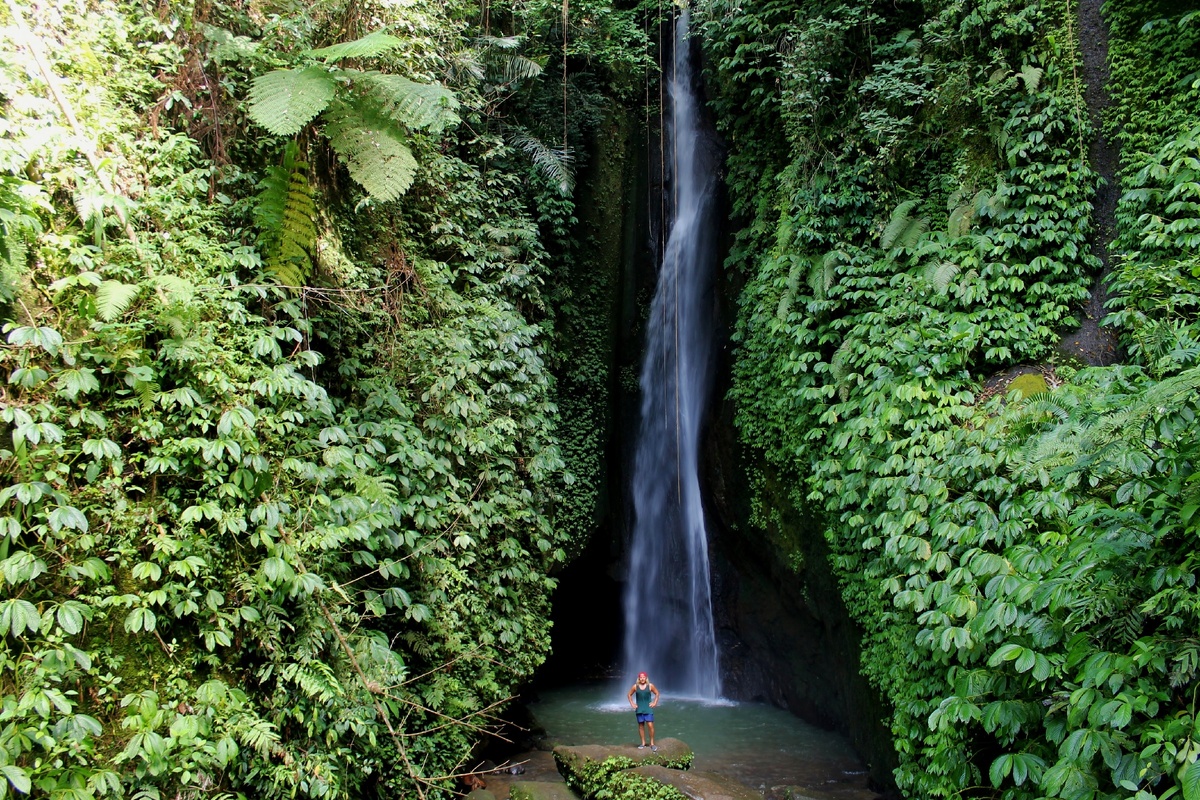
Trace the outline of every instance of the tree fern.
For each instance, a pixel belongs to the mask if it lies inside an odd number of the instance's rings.
[[[911,216],[918,203],[917,199],[901,202],[893,212],[890,220],[881,237],[880,243],[883,248],[888,250],[908,248],[912,248],[928,229],[929,221],[927,217],[921,216]]]
[[[453,93],[439,85],[418,83],[397,75],[389,75],[374,71],[358,73],[349,71],[355,84],[360,87],[378,104],[376,111],[412,130],[428,130],[437,134],[460,121],[457,115],[458,102]]]
[[[401,48],[405,45],[403,40],[380,31],[376,31],[352,41],[341,43],[326,47],[307,51],[306,56],[323,60],[327,64],[350,58],[367,58],[376,57]]]
[[[403,45],[403,40],[378,31],[354,41],[306,52],[307,57],[322,59],[324,63],[273,71],[254,80],[249,99],[250,118],[276,135],[290,136],[297,134],[321,115],[332,147],[346,165],[352,178],[374,197],[384,201],[395,200],[413,183],[418,165],[407,143],[408,130],[426,130],[436,134],[459,122],[455,95],[440,85],[415,82],[398,75],[329,66],[333,62],[350,58],[368,58],[383,55]]]
[[[305,68],[276,70],[254,79],[250,93],[248,112],[251,119],[276,135],[291,136],[298,133],[329,105],[335,94],[336,84],[328,70],[318,65],[311,65]]]
[[[352,178],[374,197],[383,201],[394,200],[404,193],[414,181],[418,164],[404,141],[404,135],[387,119],[365,115],[357,108],[339,103],[330,109],[325,132],[332,147],[344,161]]]

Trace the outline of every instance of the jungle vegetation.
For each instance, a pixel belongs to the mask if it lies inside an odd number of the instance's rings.
[[[558,425],[556,373],[588,388],[575,416],[604,412],[605,374],[573,375],[555,331],[561,317],[603,328],[574,306],[567,249],[574,216],[570,177],[583,166],[590,130],[645,73],[648,57],[642,24],[605,2],[574,3],[565,53],[562,8],[552,3],[268,3],[12,2],[4,8],[0,77],[0,309],[4,317],[0,522],[0,792],[53,797],[444,797],[512,691],[546,658],[553,573],[589,532],[597,466]]]
[[[0,475],[0,797],[446,797],[499,709],[546,657],[553,575],[587,540],[601,489],[597,433],[609,384],[600,333],[610,325],[578,230],[577,177],[588,174],[589,141],[614,114],[644,120],[655,75],[652,28],[671,5],[583,0],[145,3],[140,0],[7,1],[0,11]],[[1111,104],[1100,122],[1121,153],[1107,284],[1121,360],[1090,368],[1056,346],[1078,323],[1097,276],[1093,128],[1082,81],[1077,2],[1025,0],[697,0],[710,107],[725,139],[733,226],[726,273],[738,289],[732,398],[758,481],[791,487],[786,502],[821,523],[848,610],[863,631],[861,669],[888,704],[900,792],[908,797],[1200,799],[1199,596],[1200,446],[1200,14],[1191,3],[1107,0]],[[756,499],[757,524],[771,536],[781,517],[765,487]],[[1007,391],[990,380],[1018,365],[1037,377]]]

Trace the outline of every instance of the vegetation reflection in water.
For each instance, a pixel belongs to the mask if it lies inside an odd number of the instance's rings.
[[[847,741],[837,734],[817,728],[785,711],[764,704],[684,699],[665,691],[656,712],[657,739],[680,738],[696,752],[695,769],[723,773],[753,787],[788,785],[820,786],[860,777],[864,768]],[[638,744],[637,731],[632,712],[624,696],[627,687],[610,683],[589,683],[541,691],[529,708],[550,739],[561,744]]]

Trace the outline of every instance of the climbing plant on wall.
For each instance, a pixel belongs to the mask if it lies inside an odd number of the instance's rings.
[[[550,272],[536,222],[547,215],[524,177],[539,166],[500,130],[497,84],[511,94],[537,75],[537,52],[518,60],[522,31],[478,31],[475,7],[332,3],[284,14],[232,4],[150,6],[122,1],[33,9],[9,3],[0,64],[0,234],[4,442],[0,446],[0,607],[3,794],[256,797],[444,797],[514,687],[530,676],[548,652],[551,574],[577,543],[555,516],[575,514],[554,492],[564,481],[550,359],[553,331],[543,294]]]
[[[1191,604],[1180,597],[1195,581],[1189,558],[1175,547],[1193,534],[1195,521],[1193,301],[1189,194],[1194,57],[1188,49],[1192,16],[1112,3],[1117,119],[1138,120],[1153,106],[1146,84],[1182,88],[1180,104],[1128,127],[1122,144],[1143,153],[1126,161],[1118,243],[1130,253],[1114,273],[1119,323],[1152,377],[1173,377],[1157,385],[1138,366],[1082,371],[1060,362],[1052,376],[1063,385],[1051,396],[980,399],[985,377],[1015,364],[1053,360],[1058,333],[1073,326],[1098,264],[1087,249],[1094,175],[1086,161],[1089,125],[1078,75],[1074,7],[1013,2],[768,4],[752,9],[716,1],[703,4],[714,107],[731,142],[728,179],[741,230],[726,265],[746,282],[740,298],[734,387],[741,435],[792,488],[790,497],[758,497],[759,522],[771,531],[771,502],[787,502],[822,520],[847,607],[864,629],[862,669],[891,705],[890,725],[899,761],[894,780],[907,796],[1095,797],[1192,795],[1200,778],[1192,729]]]

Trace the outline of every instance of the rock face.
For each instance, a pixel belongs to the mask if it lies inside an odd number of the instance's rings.
[[[730,778],[714,773],[673,770],[659,766],[646,766],[632,769],[626,774],[643,778],[673,787],[689,800],[761,800],[761,794]]]
[[[764,702],[786,709],[814,724],[846,734],[869,768],[872,783],[881,788],[891,788],[896,756],[890,733],[884,722],[891,712],[859,672],[859,633],[843,604],[819,521],[791,503],[791,483],[777,475],[757,453],[742,446],[733,423],[734,405],[727,399],[714,405],[704,444],[704,492],[707,498],[713,601],[724,693],[730,699]],[[772,517],[765,529],[752,524],[751,501],[756,495]],[[724,313],[730,317],[737,287],[725,286]],[[717,397],[727,397],[729,385],[717,386]],[[728,381],[729,367],[720,372]]]

